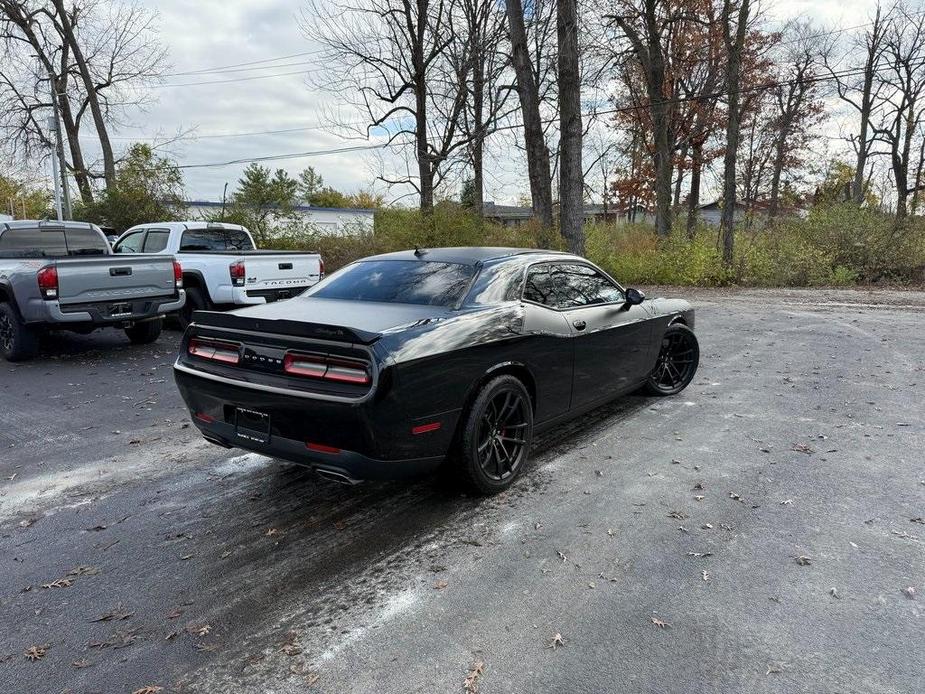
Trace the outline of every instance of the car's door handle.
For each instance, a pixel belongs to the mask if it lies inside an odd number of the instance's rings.
[[[111,267],[110,270],[110,275],[114,277],[119,276],[128,276],[132,275],[132,267]]]
[[[583,320],[575,320],[573,323],[574,328],[577,330],[581,331],[585,329],[586,327],[586,322]]]

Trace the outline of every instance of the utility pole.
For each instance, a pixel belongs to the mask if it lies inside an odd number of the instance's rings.
[[[51,160],[52,164],[52,174],[54,185],[54,197],[56,213],[56,217],[59,222],[63,220],[62,210],[61,187],[61,181],[58,164],[59,164],[57,151],[51,141],[48,141],[48,145],[52,152]],[[53,118],[49,118],[47,123],[49,130],[57,126]]]
[[[53,113],[53,128],[55,135],[55,156],[58,161],[58,165],[63,201],[63,214],[65,219],[72,219],[72,210],[65,162],[63,140],[61,133],[58,100],[58,96],[55,79],[53,74],[49,74],[51,89]],[[59,220],[61,219],[62,211],[59,207]]]

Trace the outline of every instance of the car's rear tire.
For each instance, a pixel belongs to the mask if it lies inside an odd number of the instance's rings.
[[[161,333],[163,326],[163,319],[159,318],[156,319],[137,323],[132,326],[125,329],[125,333],[132,344],[140,345],[153,343],[157,340]]]
[[[652,395],[665,396],[677,394],[687,387],[696,373],[699,363],[699,345],[695,333],[685,325],[677,323],[668,327],[663,336],[657,362],[646,383],[645,390]]]
[[[454,468],[460,481],[468,491],[483,495],[496,494],[508,488],[521,471],[528,457],[533,433],[533,408],[529,393],[522,382],[514,376],[502,375],[491,380],[482,387],[466,413],[460,431]]]
[[[177,314],[178,321],[180,325],[181,329],[185,330],[192,321],[192,315],[195,310],[209,310],[211,305],[208,299],[200,288],[195,286],[191,286],[185,289],[186,295],[186,300],[184,305]]]
[[[0,352],[6,360],[13,362],[26,360],[34,356],[38,348],[38,336],[34,330],[22,322],[13,307],[9,303],[4,302],[0,304]]]

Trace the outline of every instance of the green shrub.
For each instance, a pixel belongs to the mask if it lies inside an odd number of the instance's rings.
[[[690,239],[680,223],[667,238],[658,238],[653,227],[643,224],[589,224],[586,228],[586,255],[625,285],[656,284],[715,286],[734,284],[753,286],[843,286],[879,280],[910,281],[922,278],[925,271],[925,221],[913,217],[898,228],[890,215],[845,204],[814,208],[807,218],[787,218],[761,229],[736,230],[734,263],[730,269],[723,266],[718,228],[700,224]],[[360,257],[418,247],[463,246],[488,246],[564,248],[561,237],[530,222],[517,227],[505,227],[482,220],[453,203],[438,203],[432,214],[424,216],[418,210],[384,209],[376,213],[375,233],[349,229],[334,235],[297,223],[270,240],[270,246],[286,249],[314,250],[321,253],[330,272]]]

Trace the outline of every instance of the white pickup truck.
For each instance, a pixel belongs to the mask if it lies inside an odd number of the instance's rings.
[[[115,253],[154,253],[175,256],[182,266],[186,303],[178,315],[183,328],[190,323],[193,310],[214,310],[266,303],[298,295],[323,277],[324,267],[320,254],[309,252],[257,250],[249,231],[240,225],[199,221],[183,222],[158,222],[135,226],[125,232],[112,247]]]

